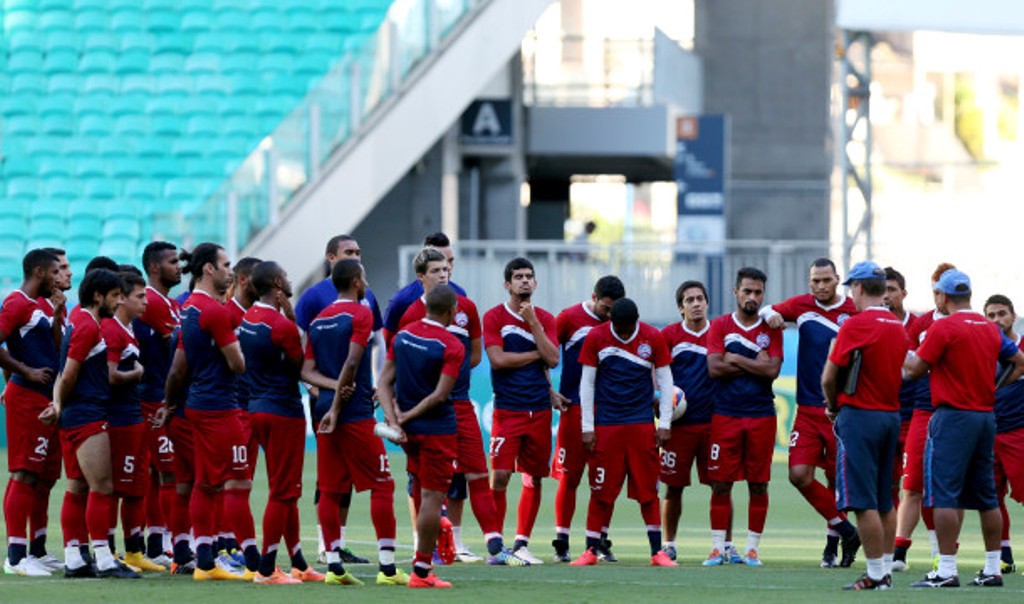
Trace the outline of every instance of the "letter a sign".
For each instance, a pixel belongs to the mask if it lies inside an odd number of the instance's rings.
[[[471,104],[461,117],[460,136],[460,143],[466,146],[506,146],[512,144],[512,116],[511,99],[478,99]]]

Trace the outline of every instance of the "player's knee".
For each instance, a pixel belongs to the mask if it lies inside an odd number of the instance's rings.
[[[664,499],[671,501],[678,502],[681,500],[684,489],[684,487],[674,486],[669,486],[667,485],[665,490]]]
[[[793,486],[799,489],[807,486],[813,481],[813,467],[804,465],[802,465],[789,467],[789,480]]]
[[[768,491],[768,483],[749,483],[748,488],[750,494],[755,495],[765,495]]]
[[[248,480],[237,479],[233,479],[225,482],[224,487],[226,489],[251,491],[252,487],[252,481]]]
[[[89,485],[88,490],[103,495],[111,495],[113,492],[113,482],[110,476],[106,476],[95,480]]]
[[[468,495],[467,477],[463,474],[459,473],[454,475],[446,497],[451,500],[465,500]]]
[[[347,492],[341,495],[339,503],[341,508],[346,508],[350,507],[352,497],[351,492]]]
[[[17,470],[11,474],[12,479],[26,484],[30,487],[35,488],[40,480],[39,476],[33,472],[22,470]]]
[[[491,484],[492,482],[492,489],[497,490],[504,490],[506,489],[511,476],[510,472],[501,470],[497,470],[492,473]]]
[[[175,478],[173,473],[165,472],[158,472],[160,485],[167,485],[175,483]]]
[[[67,492],[77,495],[86,495],[89,490],[88,484],[83,479],[68,479],[67,481],[66,488]]]
[[[187,496],[191,495],[193,488],[193,483],[182,483],[180,482],[176,484],[176,494],[183,496]]]

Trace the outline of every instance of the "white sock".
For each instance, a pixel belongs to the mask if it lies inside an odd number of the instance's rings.
[[[663,547],[673,547],[673,549],[676,545],[677,544],[673,541],[664,541],[663,543]]]
[[[84,566],[85,566],[85,562],[81,555],[81,553],[77,544],[66,546],[65,551],[65,565],[68,569],[75,570]]]
[[[379,549],[378,552],[378,557],[380,565],[395,565],[395,551],[388,549]]]
[[[886,553],[882,555],[883,566],[883,570],[885,575],[892,575],[893,557],[893,553]]]
[[[469,550],[462,541],[461,535],[462,527],[452,525],[452,534],[456,552],[463,552]]]
[[[316,531],[318,542],[318,554],[323,553],[326,551],[324,540],[321,528],[321,526],[318,522],[316,526]]]
[[[169,552],[173,551],[173,541],[171,532],[169,530],[164,532],[163,537],[162,547],[164,552]]]
[[[957,558],[956,554],[952,555],[947,555],[939,554],[939,560],[938,575],[943,578],[948,578],[957,575]]]
[[[752,532],[748,532],[747,549],[746,547],[747,552],[752,551],[758,551],[761,537],[761,533]]]
[[[983,572],[987,575],[1001,575],[1001,550],[996,550],[994,551],[985,551],[985,566]]]
[[[940,554],[937,536],[934,530],[927,531],[932,550],[931,554],[932,558]]]
[[[116,559],[114,558],[106,541],[101,542],[97,541],[92,544],[96,560],[96,565],[99,570],[109,570],[114,568],[118,565]]]
[[[1002,540],[1000,544],[1001,547],[1011,547],[1011,541],[1009,540]]]
[[[414,528],[412,535],[413,552],[418,551],[418,534],[416,530]]]
[[[870,579],[874,581],[881,581],[885,576],[883,558],[869,558],[866,560],[867,568],[867,574]]]
[[[725,552],[725,539],[726,531],[722,530],[711,530],[712,538],[712,549],[721,552]]]
[[[340,529],[340,548],[345,550],[346,546],[345,535],[346,531],[346,527],[342,526]]]
[[[336,551],[332,550],[326,552],[326,559],[328,564],[340,564],[340,553]]]

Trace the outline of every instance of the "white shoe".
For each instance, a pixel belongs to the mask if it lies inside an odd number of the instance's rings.
[[[327,564],[326,555],[326,551],[322,550],[321,549],[318,553],[317,558],[316,560],[318,564]]]
[[[539,565],[543,564],[543,560],[539,559],[530,552],[526,546],[523,546],[513,551],[513,554],[517,557],[527,562],[531,565]]]
[[[892,572],[905,572],[908,568],[907,562],[900,560],[894,560],[892,563]]]
[[[9,558],[5,560],[4,567],[4,573],[6,574],[33,577],[46,577],[51,576],[51,572],[35,559],[29,558],[26,556],[16,565],[11,565]]]
[[[484,559],[476,555],[467,549],[465,550],[456,552],[456,561],[464,563],[473,563],[482,562]]]
[[[173,563],[173,558],[165,553],[153,558],[151,558],[150,561],[158,565],[163,566],[168,569],[170,568]]]
[[[233,575],[239,576],[243,576],[245,569],[244,567],[240,570],[224,560],[219,555],[215,560],[215,565],[222,570]]]
[[[47,554],[45,557],[39,558],[32,556],[27,556],[34,560],[48,570],[52,572],[62,570],[64,566],[63,562],[51,554]]]

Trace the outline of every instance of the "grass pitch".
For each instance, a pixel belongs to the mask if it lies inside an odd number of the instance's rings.
[[[455,589],[425,592],[373,585],[376,564],[347,567],[368,583],[365,587],[329,587],[324,585],[262,586],[232,582],[195,583],[189,578],[149,574],[141,581],[33,579],[0,575],[0,602],[132,602],[147,604],[209,600],[280,604],[287,597],[309,602],[349,599],[360,602],[393,601],[398,598],[421,601],[554,602],[666,602],[695,598],[731,602],[787,603],[855,598],[882,598],[891,602],[972,601],[1024,602],[1024,576],[1006,576],[1003,589],[964,587],[957,590],[911,590],[908,586],[930,568],[927,539],[921,526],[910,556],[911,571],[895,576],[896,590],[873,595],[842,592],[839,587],[856,579],[864,569],[862,554],[853,569],[824,570],[817,567],[824,541],[824,523],[788,482],[785,462],[774,464],[769,517],[761,547],[764,568],[731,567],[703,568],[700,564],[710,549],[707,487],[689,488],[684,497],[684,513],[678,542],[681,566],[677,569],[649,568],[645,530],[636,503],[621,497],[610,531],[620,563],[578,569],[550,563],[532,568],[492,568],[479,564],[436,568],[437,575],[454,583]],[[348,546],[373,561],[376,552],[367,494],[355,495],[347,532]],[[969,513],[961,540],[960,572],[964,583],[984,564],[977,517]],[[530,550],[547,561],[552,554],[554,481],[544,481],[544,501]],[[306,494],[301,501],[303,545],[308,561],[316,557],[315,514],[312,498],[315,468],[314,457],[308,454],[305,467]],[[404,459],[392,454],[396,478],[396,507],[400,559],[411,558],[411,528],[404,495]],[[62,487],[59,482],[51,498],[49,550],[62,555],[59,515]],[[586,487],[580,489],[572,543],[574,555],[580,553],[587,498]],[[736,493],[736,543],[745,544],[746,490],[739,484]],[[467,504],[464,533],[467,544],[477,553],[484,554],[484,542]],[[252,499],[258,530],[266,493],[265,475],[261,465]],[[506,534],[511,542],[519,481],[514,479],[510,489]],[[1024,526],[1024,514],[1016,503],[1010,513],[1016,526]],[[0,468],[6,476],[6,455],[1,455]],[[287,558],[281,553],[278,563],[287,568]],[[1024,562],[1024,540],[1018,555]]]

